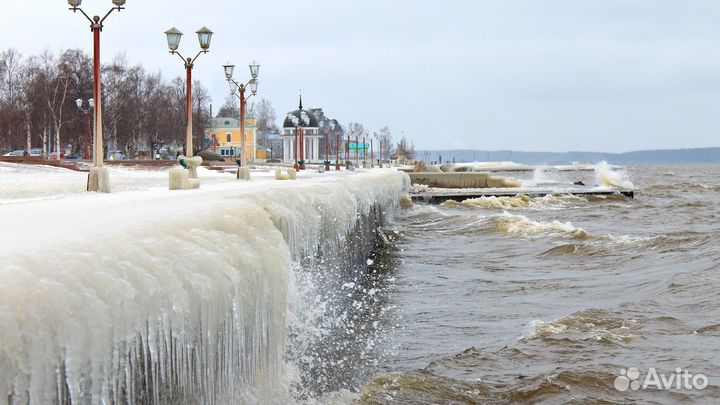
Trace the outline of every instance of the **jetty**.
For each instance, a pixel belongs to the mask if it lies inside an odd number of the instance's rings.
[[[634,198],[634,189],[628,189],[586,188],[576,188],[548,189],[525,188],[515,189],[467,189],[461,190],[435,189],[419,191],[411,191],[410,196],[413,202],[417,202],[435,204],[439,204],[449,200],[459,201],[458,202],[468,199],[487,197],[513,197],[517,195],[522,194],[532,198],[542,197],[554,194],[568,194],[578,196],[606,196],[621,195],[628,198]]]

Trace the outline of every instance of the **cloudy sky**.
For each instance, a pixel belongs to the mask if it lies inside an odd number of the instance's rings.
[[[305,106],[325,108],[326,114],[344,123],[357,120],[371,130],[388,125],[397,138],[403,132],[421,148],[468,148],[543,151],[626,151],[634,149],[720,146],[720,1],[714,0],[366,0],[252,1],[128,0],[127,10],[109,17],[103,33],[103,61],[107,62],[123,51],[129,61],[171,78],[183,74],[182,61],[167,53],[164,31],[174,25],[186,34],[179,51],[189,54],[199,49],[194,32],[204,24],[215,32],[210,53],[199,58],[193,75],[210,89],[217,110],[227,93],[221,66],[226,60],[243,66],[255,59],[261,63],[260,94],[272,101],[280,118],[297,104],[297,92],[302,89]],[[68,11],[65,0],[6,1],[0,26],[1,48],[15,47],[26,55],[49,49],[53,51],[76,47],[91,51],[91,35],[83,16]],[[83,0],[83,7],[92,15],[106,12],[111,0]],[[236,75],[250,76],[246,69],[238,69]]]

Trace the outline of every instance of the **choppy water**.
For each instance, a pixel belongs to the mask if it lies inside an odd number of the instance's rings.
[[[543,198],[485,199],[439,206],[417,205],[402,212],[387,226],[397,234],[395,246],[377,255],[362,289],[374,288],[372,301],[350,301],[344,308],[358,305],[357,324],[375,332],[339,337],[334,342],[348,349],[351,341],[364,358],[349,358],[329,370],[352,370],[352,375],[333,374],[321,393],[339,389],[360,390],[356,400],[362,404],[637,404],[720,403],[720,165],[702,166],[641,166],[629,168],[626,174],[639,190],[634,200],[621,197],[599,198],[556,195]],[[695,375],[702,373],[710,379],[705,389],[644,389],[619,391],[613,386],[622,369],[639,368],[641,384],[651,367],[669,378],[679,369]],[[596,181],[593,172],[527,173],[526,183]]]

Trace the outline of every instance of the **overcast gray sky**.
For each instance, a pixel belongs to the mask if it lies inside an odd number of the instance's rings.
[[[193,75],[210,89],[216,111],[228,93],[221,66],[226,60],[244,68],[235,71],[249,77],[245,66],[254,59],[261,63],[259,94],[273,102],[279,119],[296,106],[298,89],[302,88],[305,106],[324,108],[326,114],[342,122],[359,121],[372,131],[387,124],[398,139],[402,130],[420,148],[469,148],[544,151],[625,151],[634,149],[720,146],[720,1],[714,0],[405,0],[338,0],[298,1],[274,0],[252,1],[128,0],[127,10],[109,17],[103,33],[103,62],[124,51],[129,62],[172,78],[183,73],[182,61],[167,53],[164,31],[174,25],[186,34],[179,50],[189,54],[199,49],[194,32],[204,24],[215,32],[210,53],[199,58]],[[26,55],[49,49],[53,51],[76,47],[91,51],[91,35],[85,19],[68,11],[66,0],[5,1],[0,29],[2,48],[14,47]],[[110,0],[83,0],[83,6],[89,13],[102,14],[112,5]]]

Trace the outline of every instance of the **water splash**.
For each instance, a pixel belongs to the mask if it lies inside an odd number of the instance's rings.
[[[633,184],[630,180],[627,173],[625,171],[610,165],[605,161],[601,161],[595,165],[595,179],[598,185],[605,187],[622,188],[634,188]]]

